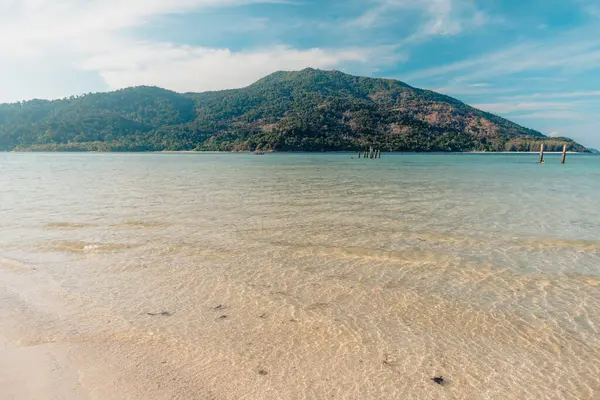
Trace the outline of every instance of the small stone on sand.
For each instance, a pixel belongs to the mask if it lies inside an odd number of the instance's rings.
[[[435,377],[431,378],[432,381],[440,385],[442,385],[444,382],[444,380],[442,376],[438,377]]]

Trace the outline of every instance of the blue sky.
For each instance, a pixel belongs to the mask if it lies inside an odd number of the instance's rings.
[[[110,90],[137,85],[155,85],[182,92],[242,87],[275,70],[297,70],[308,66],[325,69],[337,69],[353,74],[400,79],[412,85],[445,93],[484,110],[493,112],[549,135],[567,135],[586,145],[600,149],[600,0],[330,0],[74,0],[0,0],[0,103],[37,98],[58,98],[75,94]]]

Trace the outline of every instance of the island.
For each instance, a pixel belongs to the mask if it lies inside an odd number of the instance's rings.
[[[568,151],[589,152],[585,147],[568,138],[549,137],[490,113],[479,110],[451,97],[431,91],[416,88],[397,80],[353,76],[337,71],[325,71],[308,68],[301,71],[272,73],[246,88],[202,93],[179,93],[151,86],[134,87],[107,93],[86,94],[53,101],[37,100],[0,105],[0,151],[238,151],[259,152],[282,151],[359,151],[372,147],[386,151],[453,152],[497,152],[538,151],[543,143],[547,151],[561,151],[566,143]]]

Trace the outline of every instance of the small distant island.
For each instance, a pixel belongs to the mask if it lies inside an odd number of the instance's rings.
[[[585,147],[567,138],[548,137],[495,115],[473,108],[456,99],[431,91],[414,88],[400,81],[353,76],[341,72],[307,69],[297,72],[276,72],[245,88],[213,92],[181,94],[156,87],[140,86],[107,93],[90,94],[51,101],[39,100],[0,105],[0,151],[102,151],[111,152],[146,151],[357,151],[372,147],[387,151],[454,152],[478,151],[495,152],[538,151],[543,142],[547,151],[560,151],[566,143],[568,151],[589,152]]]

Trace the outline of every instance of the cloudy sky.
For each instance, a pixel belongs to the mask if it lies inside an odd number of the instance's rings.
[[[449,94],[482,109],[496,113],[547,134],[569,136],[589,146],[600,148],[600,0],[182,0],[0,0],[0,103],[39,98],[58,98],[75,94],[110,90],[137,85],[155,85],[182,92],[242,87],[275,70],[297,70],[308,66],[370,76],[396,78],[413,85]]]

